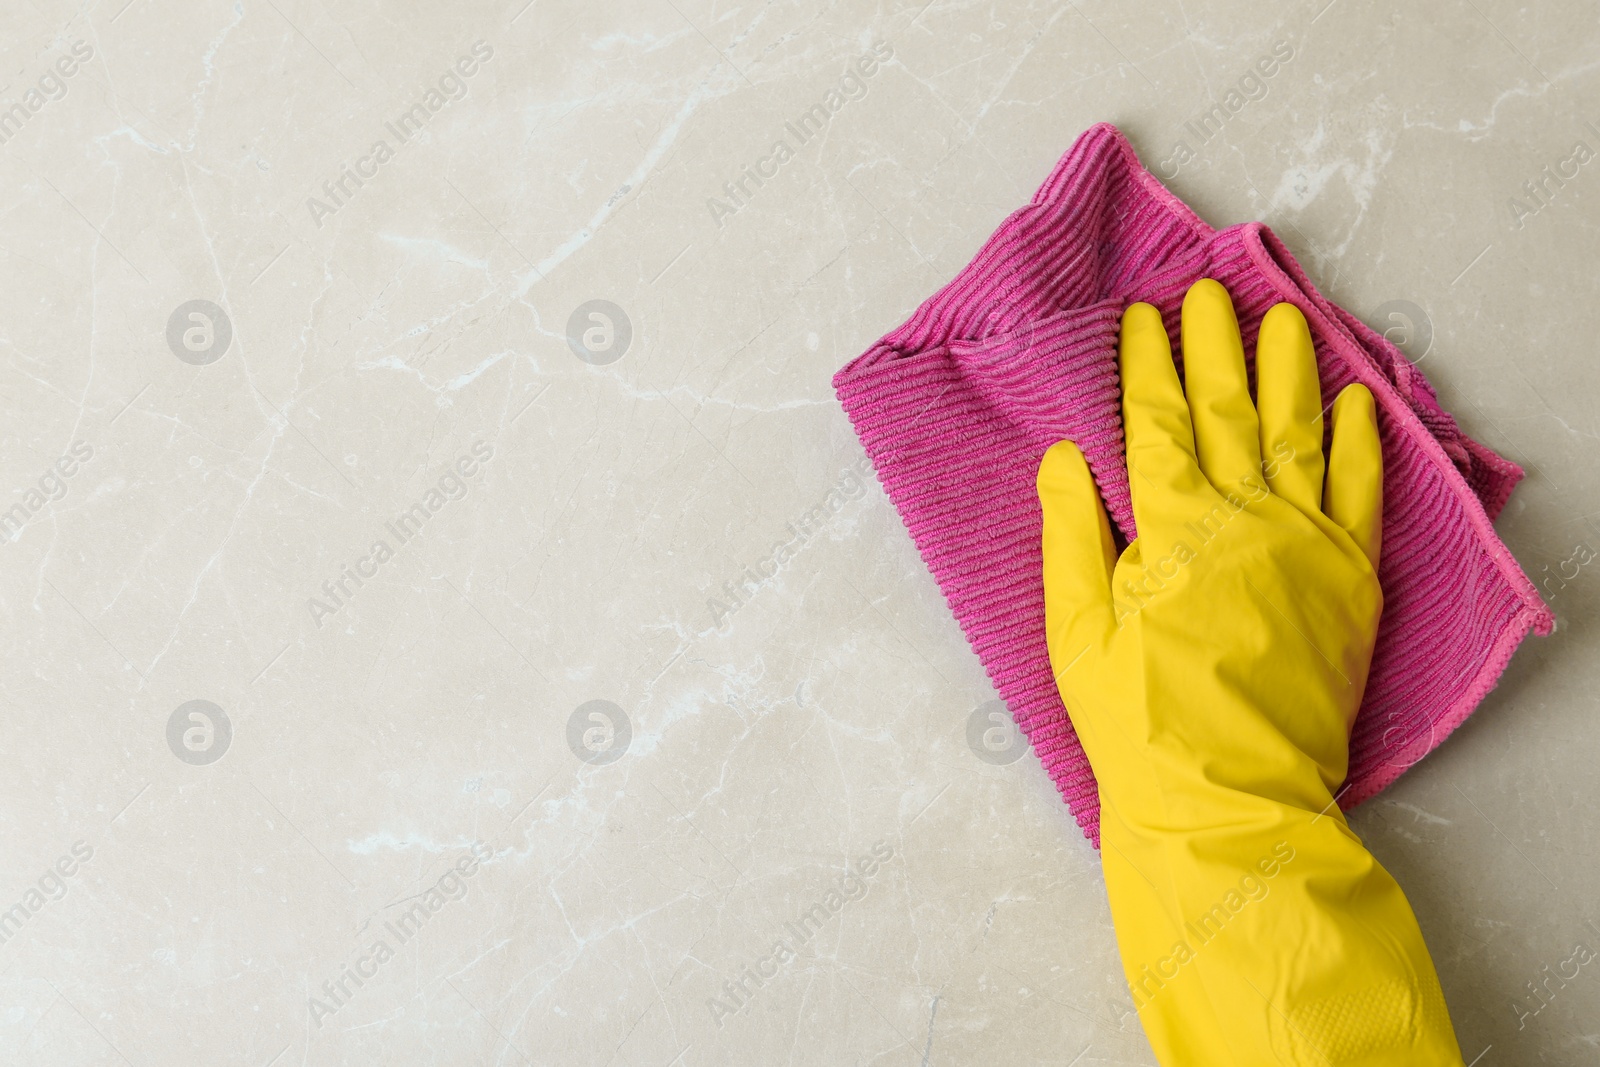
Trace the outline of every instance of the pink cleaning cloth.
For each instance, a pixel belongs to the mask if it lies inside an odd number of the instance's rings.
[[[1377,399],[1385,466],[1382,581],[1385,605],[1366,694],[1351,739],[1351,771],[1338,799],[1345,809],[1381,791],[1461,724],[1494,684],[1527,632],[1550,633],[1553,617],[1491,526],[1523,471],[1462,433],[1419,371],[1387,340],[1317,292],[1280,240],[1260,222],[1215,231],[1158,182],[1114,125],[1100,123],[1078,138],[1028,205],[1012,214],[966,267],[900,326],[838,372],[833,385],[884,487],[989,676],[1087,836],[1098,847],[1098,795],[1095,779],[1055,687],[1045,639],[1036,472],[1043,454],[1056,440],[1071,439],[1083,450],[1112,517],[1127,539],[1135,536],[1124,456],[1117,360],[1120,315],[1132,301],[1147,301],[1159,308],[1176,351],[1182,295],[1202,276],[1218,279],[1232,296],[1248,353],[1268,307],[1286,300],[1302,310],[1313,332],[1325,403],[1351,382],[1365,382]]]

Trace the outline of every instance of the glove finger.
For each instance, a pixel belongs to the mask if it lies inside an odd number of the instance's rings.
[[[1184,299],[1181,322],[1185,383],[1200,468],[1219,492],[1227,493],[1242,485],[1260,486],[1261,462],[1257,413],[1250,395],[1241,337],[1231,301],[1225,288],[1213,279],[1202,279],[1190,287]]]
[[[1326,515],[1349,534],[1376,570],[1380,556],[1382,528],[1382,454],[1373,397],[1367,387],[1358,383],[1346,387],[1336,399],[1332,408],[1333,426],[1323,508]]]
[[[1197,463],[1189,410],[1172,358],[1170,342],[1158,310],[1143,302],[1129,305],[1121,322],[1119,361],[1122,389],[1122,409],[1134,520],[1140,536],[1150,536],[1158,526],[1182,523],[1180,501],[1209,488]]]
[[[1095,481],[1079,448],[1065,439],[1052,446],[1043,457],[1036,477],[1043,522],[1042,552],[1047,641],[1055,671],[1064,672],[1084,648],[1096,643],[1114,627],[1110,578],[1116,559],[1115,545]]]
[[[1304,315],[1290,303],[1278,303],[1267,312],[1260,330],[1256,356],[1261,455],[1269,489],[1308,515],[1320,511],[1325,469],[1323,453],[1323,418],[1317,365],[1311,336]]]

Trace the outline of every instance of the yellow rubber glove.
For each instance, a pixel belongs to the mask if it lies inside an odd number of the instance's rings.
[[[1063,440],[1046,452],[1037,477],[1043,516],[1043,574],[1049,649],[1061,694],[1100,784],[1102,862],[1126,979],[1152,1045],[1163,1067],[1254,1067],[1260,1065],[1459,1067],[1462,1061],[1431,960],[1403,891],[1350,830],[1334,798],[1347,772],[1349,730],[1361,702],[1383,601],[1375,570],[1380,547],[1382,464],[1373,397],[1361,384],[1347,387],[1334,402],[1332,444],[1325,463],[1320,390],[1309,328],[1297,308],[1281,303],[1264,317],[1257,350],[1258,403],[1251,398],[1239,329],[1226,290],[1203,279],[1185,295],[1181,325],[1187,396],[1156,308],[1134,303],[1123,316],[1120,355],[1128,466],[1138,537],[1119,557],[1095,483],[1077,447]]]

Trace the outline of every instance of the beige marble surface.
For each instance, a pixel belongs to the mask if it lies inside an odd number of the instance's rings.
[[[1600,152],[1600,26],[1585,3],[1178,2],[547,0],[460,4],[17,0],[0,10],[0,473],[4,758],[0,789],[0,910],[17,906],[0,949],[0,1063],[24,1065],[760,1065],[1153,1064],[1135,1020],[1117,1012],[1120,981],[1098,863],[1033,758],[982,760],[967,743],[969,718],[995,697],[854,442],[828,377],[958,269],[1088,124],[1114,120],[1212,223],[1265,219],[1335,299],[1405,339],[1464,426],[1530,469],[1499,527],[1562,618],[1557,635],[1525,646],[1477,717],[1353,822],[1409,891],[1434,950],[1466,1055],[1482,1066],[1600,1063],[1600,964],[1584,967],[1543,1007],[1528,990],[1585,944],[1600,950],[1596,613],[1600,550],[1595,275],[1600,209]],[[722,591],[791,540],[776,573],[739,604]],[[1232,91],[1237,112],[1204,143],[1185,124]],[[838,107],[803,144],[785,126],[817,102]]]

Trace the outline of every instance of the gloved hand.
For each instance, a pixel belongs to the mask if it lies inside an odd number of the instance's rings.
[[[1186,386],[1181,387],[1160,314],[1149,304],[1130,305],[1122,320],[1120,355],[1127,456],[1137,537],[1119,556],[1093,479],[1077,446],[1064,440],[1047,451],[1038,472],[1048,644],[1061,695],[1099,782],[1104,873],[1124,970],[1152,1046],[1164,1067],[1251,1067],[1269,1064],[1459,1066],[1462,1061],[1430,957],[1404,893],[1349,828],[1334,798],[1347,772],[1349,731],[1362,698],[1382,605],[1376,566],[1380,550],[1382,462],[1373,398],[1361,384],[1345,388],[1333,405],[1332,445],[1325,464],[1320,387],[1308,325],[1294,306],[1280,303],[1264,317],[1257,348],[1258,402],[1252,402],[1240,334],[1228,294],[1215,280],[1201,280],[1185,296],[1180,327]]]

